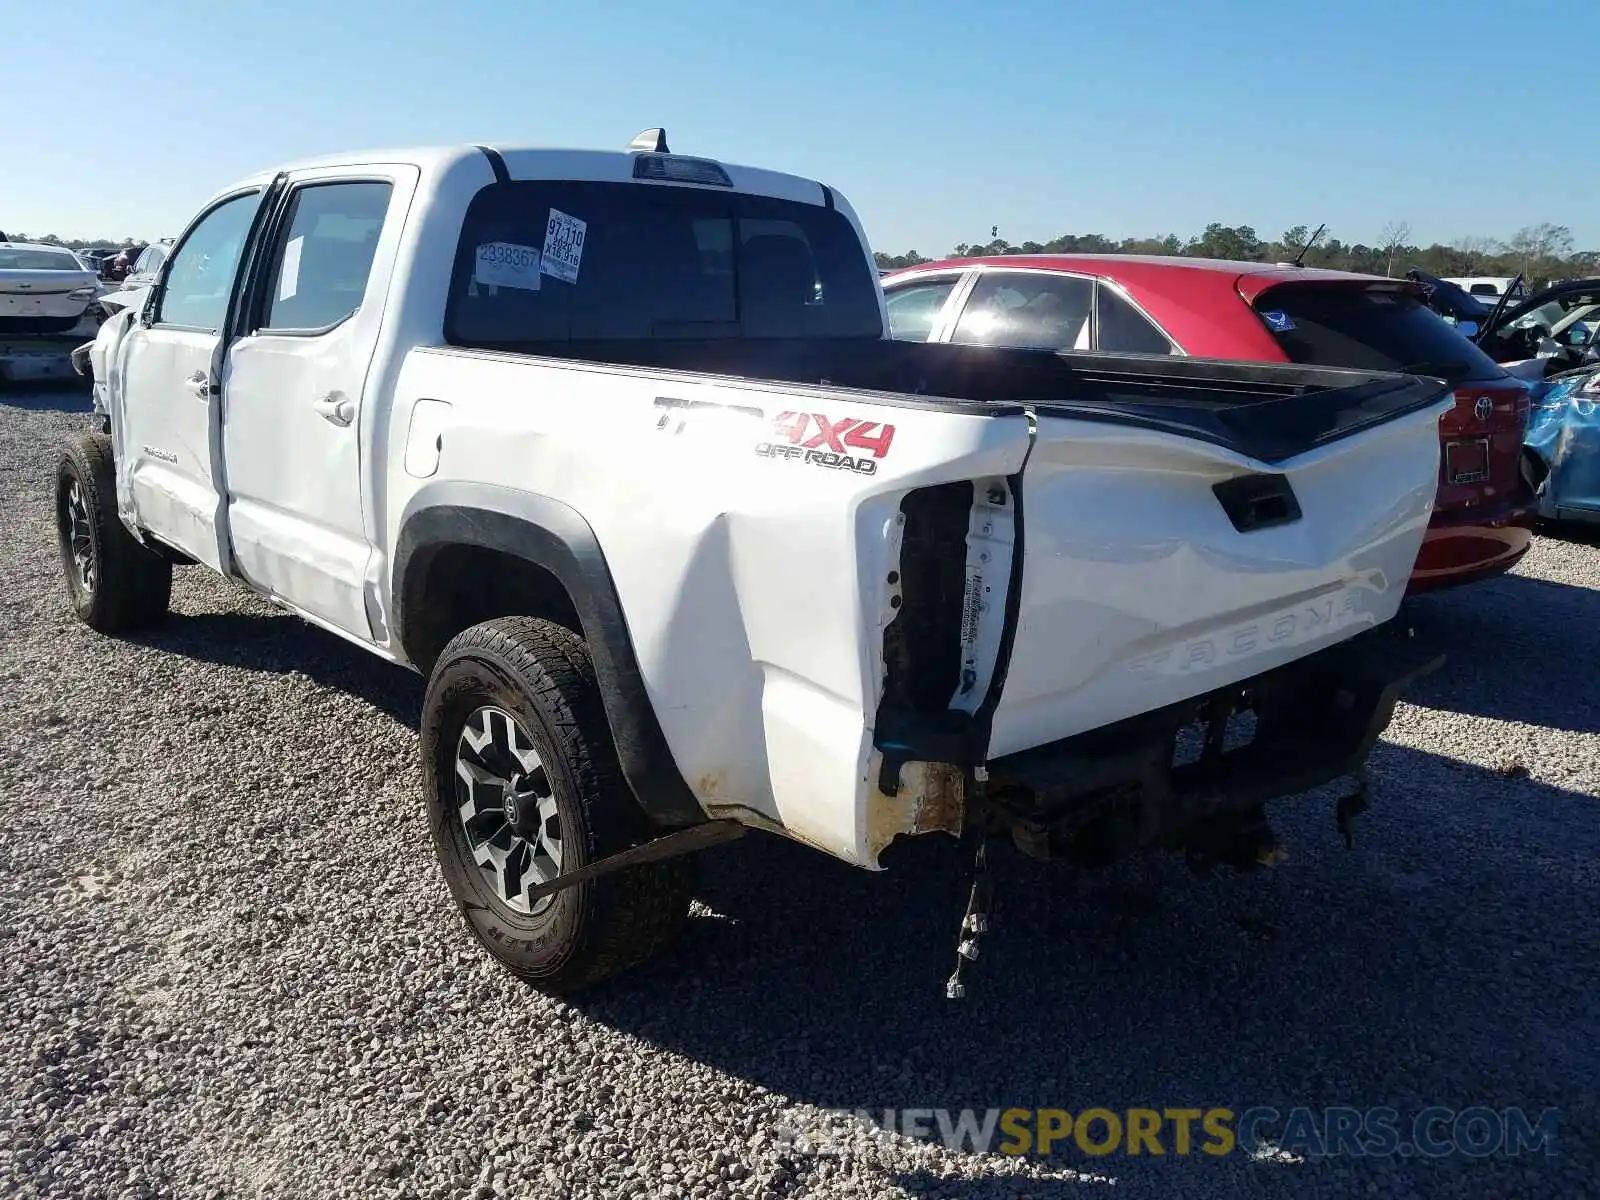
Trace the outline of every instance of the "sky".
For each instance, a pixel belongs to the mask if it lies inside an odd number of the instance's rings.
[[[1584,117],[1561,120],[1564,29],[1582,45],[1590,9],[1572,0],[1548,0],[1531,16],[1499,0],[1338,0],[1337,4],[1268,0],[975,3],[970,0],[636,3],[483,0],[141,0],[134,4],[0,0],[0,229],[74,237],[174,237],[207,197],[236,178],[307,154],[460,141],[622,149],[641,128],[665,126],[672,150],[819,178],[850,197],[876,250],[934,255],[998,231],[1013,243],[1091,231],[1119,237],[1198,234],[1209,221],[1249,225],[1269,240],[1290,226],[1328,224],[1330,237],[1374,243],[1387,222],[1406,221],[1421,244],[1469,235],[1504,237],[1541,220],[1570,226],[1579,248],[1600,248],[1600,157],[1587,152]]]

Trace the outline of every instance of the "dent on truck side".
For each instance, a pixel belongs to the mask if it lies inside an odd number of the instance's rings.
[[[647,814],[660,825],[683,826],[705,820],[705,814],[681,775],[648,698],[614,584],[596,536],[586,520],[572,507],[550,497],[488,485],[446,481],[425,487],[413,497],[402,517],[394,564],[393,608],[395,626],[407,658],[421,670],[429,670],[441,646],[429,635],[431,567],[441,553],[466,546],[511,556],[549,573],[559,583],[588,642],[623,774]]]

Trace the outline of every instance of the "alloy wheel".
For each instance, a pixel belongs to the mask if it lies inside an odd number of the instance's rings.
[[[64,513],[69,551],[79,585],[86,594],[93,594],[96,571],[91,525],[80,481],[74,477],[68,486],[65,498]]]
[[[560,874],[564,853],[558,809],[547,771],[525,729],[512,714],[496,706],[483,706],[469,715],[458,739],[455,764],[458,815],[470,852],[497,902],[521,915],[540,915],[556,900],[553,895],[530,901],[528,891]]]

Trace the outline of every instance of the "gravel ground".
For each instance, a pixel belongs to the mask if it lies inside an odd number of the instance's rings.
[[[427,844],[413,765],[420,683],[194,569],[178,572],[171,624],[133,643],[102,639],[71,621],[62,597],[46,499],[55,440],[86,423],[77,394],[0,396],[0,1194],[30,1197],[956,1196],[1181,1195],[1574,1196],[1600,1179],[1600,1016],[1592,992],[1600,962],[1600,547],[1544,536],[1517,575],[1425,603],[1425,625],[1451,640],[1454,660],[1405,707],[1373,759],[1377,799],[1350,852],[1337,841],[1326,796],[1292,802],[1279,815],[1292,860],[1272,873],[1194,877],[1167,861],[1142,861],[1090,878],[999,855],[1003,903],[963,1006],[942,999],[960,896],[948,843],[907,846],[890,873],[870,876],[772,839],[750,839],[707,860],[697,913],[683,944],[664,960],[572,1005],[541,998],[489,965],[456,921]],[[833,1109],[1143,1106],[1394,1107],[1405,1121],[1425,1107],[1560,1110],[1556,1157],[1175,1156],[1089,1158],[1073,1148],[1046,1160],[974,1154],[896,1135],[824,1155],[781,1145],[782,1131]]]

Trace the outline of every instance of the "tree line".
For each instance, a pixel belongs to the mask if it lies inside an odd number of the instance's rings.
[[[147,245],[144,240],[127,237],[119,239],[90,239],[62,238],[54,234],[35,236],[14,232],[9,235],[13,241],[40,244],[57,245],[74,251],[92,248],[110,247],[119,248]]]
[[[1547,223],[1526,226],[1505,239],[1473,235],[1423,246],[1412,243],[1410,223],[1398,220],[1385,226],[1375,244],[1346,243],[1325,233],[1306,250],[1314,232],[1305,225],[1295,225],[1271,242],[1260,237],[1252,226],[1209,223],[1199,236],[1183,239],[1176,235],[1115,240],[1100,234],[1066,234],[1047,242],[1009,243],[992,227],[988,241],[957,244],[950,257],[977,258],[1009,254],[1081,253],[1171,255],[1264,262],[1293,261],[1304,251],[1304,265],[1394,277],[1413,267],[1443,277],[1525,275],[1531,284],[1600,273],[1600,250],[1578,251],[1569,227]],[[881,268],[905,267],[931,261],[913,250],[899,255],[876,254]]]

